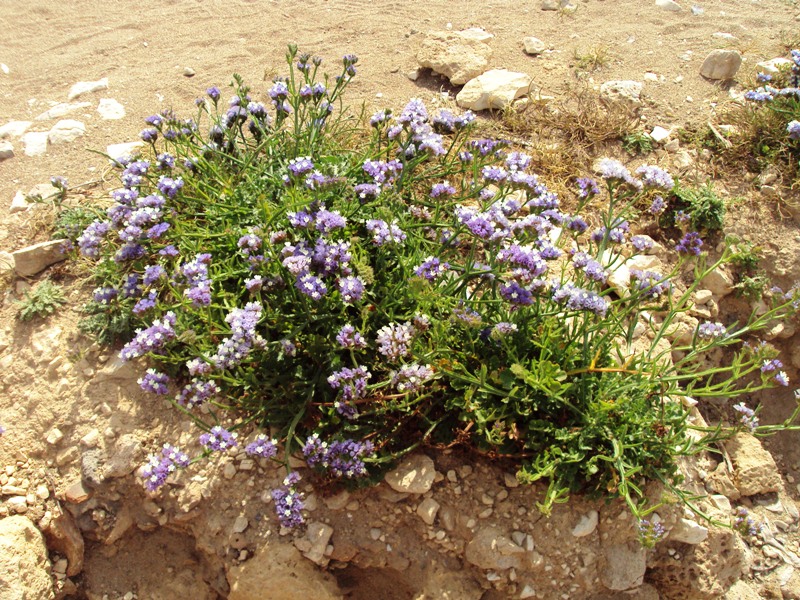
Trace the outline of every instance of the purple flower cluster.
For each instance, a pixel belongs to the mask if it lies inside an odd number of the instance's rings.
[[[263,339],[255,330],[262,313],[262,306],[254,301],[246,304],[244,308],[235,308],[224,318],[231,328],[232,335],[224,340],[218,347],[215,354],[210,358],[217,370],[229,369],[239,364],[247,357],[254,346],[261,346],[265,343]]]
[[[643,185],[641,181],[633,177],[628,169],[618,160],[608,158],[604,158],[599,161],[596,168],[603,179],[625,183],[638,190],[642,189]]]
[[[309,467],[317,467],[329,472],[335,477],[352,479],[368,475],[364,459],[374,458],[374,446],[370,441],[360,442],[353,440],[337,440],[330,443],[320,441],[319,434],[314,434],[308,438],[302,449],[303,455]]]
[[[657,216],[664,212],[666,208],[666,202],[663,197],[659,196],[655,196],[648,210],[650,213]]]
[[[347,305],[355,303],[361,299],[365,290],[363,281],[358,276],[347,276],[345,277],[341,277],[338,281],[338,287],[343,303]]]
[[[533,304],[533,296],[532,292],[515,281],[499,286],[499,293],[504,299],[514,305],[525,306]]]
[[[572,310],[592,312],[602,317],[605,315],[609,307],[609,302],[604,298],[594,292],[582,289],[569,282],[560,284],[554,281],[552,299],[558,303],[565,304],[567,309]]]
[[[211,254],[207,253],[197,254],[194,260],[184,263],[181,267],[181,272],[185,280],[187,286],[183,294],[191,301],[193,306],[197,307],[202,306],[208,306],[211,302],[211,280],[209,276],[208,267],[211,261]]]
[[[431,282],[434,281],[446,273],[450,268],[449,263],[445,262],[444,263],[438,258],[429,255],[423,262],[414,269],[415,276],[421,277]]]
[[[463,129],[475,120],[475,115],[470,111],[466,111],[462,116],[457,116],[445,109],[440,109],[436,116],[434,116],[432,123],[435,131],[441,133],[450,134]]]
[[[367,231],[372,234],[373,243],[377,246],[382,246],[388,244],[400,244],[405,241],[407,237],[405,234],[394,221],[391,225],[382,220],[376,219],[371,219],[366,222]]]
[[[522,246],[518,244],[513,244],[507,248],[500,250],[497,254],[497,261],[502,264],[509,264],[518,269],[514,274],[515,278],[530,282],[533,278],[537,278],[547,272],[548,267],[546,262],[539,251],[529,246]]]
[[[327,380],[332,389],[341,390],[341,397],[346,402],[361,399],[366,395],[367,387],[367,381],[371,378],[371,374],[364,365],[354,368],[350,368],[346,367],[330,375]],[[339,405],[338,402],[336,407],[338,412],[349,418],[355,417],[355,407]]]
[[[633,268],[630,272],[635,283],[634,288],[642,293],[645,297],[653,299],[657,298],[663,294],[667,293],[670,289],[670,283],[668,279],[659,273],[651,271],[644,271]]]
[[[627,221],[621,221],[614,224],[611,229],[603,226],[594,231],[591,236],[592,241],[596,243],[601,243],[606,239],[611,242],[617,244],[621,244],[625,242],[626,236],[629,232],[629,225]]]
[[[456,194],[456,190],[453,186],[446,182],[440,182],[442,183],[437,183],[432,186],[430,194],[430,197],[435,199],[441,196],[452,196]]]
[[[220,391],[219,386],[213,381],[204,381],[194,377],[191,382],[185,385],[179,392],[175,398],[179,405],[191,408],[199,406],[216,396]]]
[[[665,191],[670,191],[674,186],[674,181],[669,173],[657,166],[653,165],[643,165],[636,170],[636,174],[640,176],[644,186],[661,189]]]
[[[667,531],[661,522],[647,520],[646,518],[639,521],[638,530],[638,536],[641,545],[646,548],[652,548],[659,542],[666,537]]]
[[[597,183],[594,179],[581,177],[576,180],[576,182],[578,189],[578,197],[584,199],[589,198],[600,193],[600,189]]]
[[[733,528],[741,534],[743,535],[752,537],[757,535],[761,531],[762,527],[756,524],[756,522],[750,517],[747,508],[741,506],[736,508]]]
[[[292,177],[297,178],[301,177],[305,174],[314,170],[314,164],[310,156],[304,156],[291,159],[287,167],[289,172]]]
[[[339,331],[336,336],[336,340],[342,348],[353,349],[364,349],[367,345],[366,341],[360,333],[356,331],[354,327],[350,324],[345,324]]]
[[[274,457],[277,453],[277,441],[262,433],[256,436],[255,440],[246,445],[245,450],[247,455],[268,459]]]
[[[302,493],[298,491],[296,487],[301,477],[295,472],[291,472],[284,480],[282,486],[272,491],[271,496],[275,504],[276,513],[280,522],[283,527],[292,528],[302,525],[305,521],[302,512],[304,508]]]
[[[744,403],[740,403],[733,406],[733,408],[739,415],[739,419],[742,426],[743,426],[751,432],[754,432],[759,423],[759,420],[754,410],[748,407]]]
[[[397,160],[384,161],[366,160],[363,164],[362,168],[365,173],[373,179],[373,183],[382,186],[391,186],[400,175],[403,169],[402,163]]]
[[[508,322],[498,322],[492,329],[489,336],[493,339],[498,340],[512,335],[518,331],[518,328],[516,324]]]
[[[211,428],[209,432],[202,434],[199,438],[199,442],[206,450],[224,452],[237,446],[236,438],[237,434],[229,431],[218,425]]]
[[[699,233],[695,232],[687,232],[675,247],[676,251],[681,254],[699,255],[701,253],[701,249],[703,245],[703,241],[700,237]]]
[[[711,322],[706,322],[699,325],[697,331],[697,338],[705,340],[711,340],[720,338],[726,335],[727,331],[724,325],[718,322],[713,323]]]
[[[414,364],[405,365],[392,375],[391,383],[400,393],[413,393],[419,391],[427,381],[433,377],[434,371],[430,366],[413,363]]]
[[[166,483],[167,478],[179,468],[186,468],[189,464],[189,459],[187,455],[177,448],[168,444],[164,444],[160,455],[153,454],[149,456],[147,463],[141,468],[140,473],[146,489],[151,492],[155,491]]]
[[[407,322],[405,323],[394,323],[385,326],[377,331],[376,338],[378,352],[392,361],[396,361],[411,352],[409,347],[414,335],[414,326]]]
[[[654,244],[653,240],[647,236],[633,236],[630,240],[631,245],[639,252],[646,252],[652,249]]]
[[[159,352],[164,346],[168,342],[176,337],[176,333],[174,328],[176,324],[176,315],[171,311],[166,313],[162,319],[156,319],[151,326],[143,330],[137,328],[135,337],[123,347],[120,353],[120,357],[124,362],[144,355],[151,352]]]
[[[322,279],[306,271],[298,274],[295,285],[296,288],[305,295],[312,299],[317,301],[326,295],[328,290],[326,285]]]
[[[159,395],[166,395],[168,391],[169,378],[166,374],[158,372],[155,368],[149,368],[144,376],[138,379],[137,383],[138,383],[142,390]]]
[[[81,254],[90,258],[97,258],[99,255],[99,246],[102,240],[111,229],[111,222],[96,220],[90,224],[78,238],[77,240]]]
[[[112,287],[98,287],[93,290],[93,300],[99,304],[108,305],[112,300],[118,296],[118,290]]]
[[[588,278],[594,281],[600,282],[604,282],[608,279],[608,274],[601,263],[595,260],[585,252],[578,252],[573,255],[572,262],[575,269],[583,271]]]
[[[788,137],[793,140],[800,140],[800,121],[796,120],[793,120],[787,124],[787,129]]]

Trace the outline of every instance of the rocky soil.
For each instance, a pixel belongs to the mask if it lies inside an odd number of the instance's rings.
[[[351,99],[377,107],[399,108],[411,97],[481,110],[506,108],[514,101],[556,103],[579,84],[596,90],[608,105],[625,104],[657,142],[647,161],[663,165],[687,182],[711,181],[730,206],[725,229],[760,245],[767,274],[785,288],[800,279],[800,236],[792,214],[797,195],[769,174],[721,173],[712,155],[680,140],[677,128],[705,123],[741,95],[760,63],[783,55],[800,22],[800,11],[792,2],[775,0],[657,0],[418,2],[309,0],[305,3],[197,0],[141,0],[136,7],[86,0],[58,3],[7,1],[0,15],[4,36],[0,59],[0,273],[3,278],[0,338],[0,467],[0,597],[12,599],[86,598],[90,600],[311,598],[464,599],[740,599],[800,597],[800,488],[800,446],[791,432],[763,441],[742,434],[714,455],[686,464],[687,489],[705,496],[698,507],[723,524],[743,505],[764,528],[750,539],[671,507],[658,512],[671,533],[654,551],[641,548],[625,506],[574,498],[545,518],[535,507],[542,490],[518,485],[508,465],[470,455],[423,448],[372,489],[317,491],[306,487],[309,526],[299,534],[278,527],[268,491],[284,477],[275,467],[233,453],[186,470],[159,494],[147,495],[136,475],[137,467],[167,439],[196,451],[193,425],[162,401],[140,392],[136,368],[77,332],[81,304],[90,290],[81,265],[66,265],[47,239],[53,212],[49,177],[62,174],[70,180],[69,203],[97,202],[115,186],[105,158],[87,151],[135,141],[145,116],[168,106],[189,113],[194,98],[210,85],[226,83],[235,71],[263,92],[265,80],[281,72],[283,51],[289,41],[329,59],[351,52],[361,57]],[[65,284],[70,302],[48,320],[16,321],[16,300],[45,276]],[[734,294],[729,273],[707,282],[698,309],[711,315],[744,314],[750,307]],[[783,323],[769,334],[795,382],[800,368],[796,323]],[[784,419],[794,406],[791,389],[763,395],[762,422]],[[708,421],[720,418],[719,406],[699,406]],[[617,144],[604,149],[624,158]]]

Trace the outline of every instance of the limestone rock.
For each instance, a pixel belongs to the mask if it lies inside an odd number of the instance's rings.
[[[318,570],[304,558],[294,546],[274,541],[268,538],[266,542],[260,542],[252,558],[240,565],[231,567],[227,573],[227,579],[230,586],[229,600],[262,600],[266,598],[280,598],[284,600],[341,600],[342,596],[339,592],[332,576]]]
[[[541,9],[544,11],[556,11],[559,7],[559,3],[555,0],[542,0]]]
[[[529,93],[532,82],[531,77],[524,73],[510,71],[503,69],[494,69],[470,80],[456,96],[456,102],[460,107],[473,110],[502,109],[515,100]]]
[[[72,100],[84,94],[102,90],[108,89],[109,82],[108,78],[103,78],[99,80],[87,82],[78,82],[72,86],[68,95],[68,100]]]
[[[655,126],[649,134],[650,137],[654,142],[659,143],[666,141],[671,135],[671,132],[672,131],[660,126]]]
[[[106,478],[116,478],[123,477],[133,472],[136,468],[141,457],[141,445],[138,439],[132,434],[124,434],[117,440],[112,453],[106,464],[106,469],[104,474]]]
[[[449,79],[452,84],[461,85],[484,72],[492,53],[491,48],[484,42],[476,39],[470,35],[463,35],[459,32],[430,32],[422,42],[416,54],[416,58],[420,66],[431,69],[435,72],[443,75]]]
[[[734,285],[732,276],[722,267],[718,268],[710,272],[702,281],[704,288],[710,290],[717,301],[722,298],[733,292]]]
[[[784,57],[778,57],[770,60],[757,63],[756,66],[760,71],[769,74],[778,74],[781,70],[790,69],[794,62]],[[0,137],[2,137],[2,128],[0,128]]]
[[[6,160],[14,157],[14,151],[13,144],[7,141],[0,141],[0,161]]]
[[[111,161],[116,161],[137,156],[144,145],[143,141],[132,142],[107,145],[106,152]]]
[[[73,576],[78,574],[83,570],[84,558],[84,541],[80,531],[73,517],[69,512],[58,509],[58,513],[48,521],[44,531],[49,547],[54,549],[66,557],[68,561],[67,576]]]
[[[4,277],[9,274],[13,273],[15,270],[15,261],[13,256],[11,253],[4,251],[0,251],[0,277]]]
[[[56,104],[46,111],[42,113],[35,118],[36,121],[44,121],[59,118],[80,109],[90,107],[92,103],[86,102],[79,102],[77,103],[64,103]]]
[[[719,494],[731,500],[736,500],[740,498],[741,494],[735,485],[729,474],[725,463],[721,462],[713,472],[709,473],[705,481],[705,488],[710,492]]]
[[[425,498],[418,506],[416,510],[417,515],[428,525],[433,525],[440,507],[440,504],[432,498]]]
[[[699,524],[693,520],[681,518],[678,522],[672,529],[669,534],[669,540],[676,541],[694,545],[703,542],[708,536],[708,528]]]
[[[21,516],[10,516],[0,520],[0,598],[7,600],[48,600],[54,598],[53,590],[49,571],[50,563],[42,535],[34,526],[28,518]]]
[[[461,38],[481,42],[487,42],[495,37],[493,34],[489,33],[483,29],[478,27],[474,27],[459,31],[457,33]]]
[[[598,570],[601,582],[606,588],[616,591],[622,591],[641,586],[647,566],[646,561],[647,551],[637,542],[632,542],[616,543],[602,547],[602,554]]]
[[[333,533],[333,528],[329,525],[318,522],[312,522],[307,525],[306,537],[311,547],[303,553],[305,557],[316,564],[322,566],[327,566],[328,560],[325,555],[328,544]]]
[[[82,122],[69,119],[65,119],[57,122],[51,129],[48,134],[48,139],[51,144],[70,143],[86,133],[86,127]]]
[[[765,450],[757,438],[746,433],[739,433],[724,444],[729,453],[734,466],[734,482],[741,495],[748,496],[779,491],[782,487],[782,481],[776,464],[770,453]]]
[[[641,98],[641,94],[643,86],[641,82],[630,80],[612,80],[603,83],[600,87],[600,96],[601,100],[610,105],[614,104],[627,106],[632,108],[642,104]]]
[[[579,538],[587,536],[594,532],[598,525],[599,513],[595,510],[591,510],[586,514],[581,516],[580,520],[572,530],[572,535]]]
[[[435,476],[435,466],[433,460],[423,454],[416,454],[407,458],[395,469],[387,473],[384,478],[387,484],[396,492],[405,493],[423,494],[430,490],[433,484]]]
[[[682,11],[682,7],[678,3],[673,0],[656,0],[655,5],[658,7],[668,11],[674,12],[678,12]]]
[[[30,121],[11,121],[0,127],[0,139],[15,138],[21,138],[33,123]]]
[[[45,154],[47,148],[49,133],[47,132],[27,132],[22,137],[24,152],[26,156],[39,156]]]
[[[29,203],[26,195],[21,191],[17,191],[12,201],[8,212],[12,214],[26,211],[29,207]]]
[[[700,70],[700,75],[711,80],[730,80],[737,74],[742,62],[742,58],[738,51],[717,49],[712,51],[706,58],[703,63]]]
[[[126,114],[124,106],[114,99],[108,98],[102,98],[99,103],[97,111],[103,119],[110,120],[116,120],[124,118]]]
[[[482,569],[502,570],[511,568],[520,569],[523,565],[526,551],[503,534],[499,528],[491,526],[480,529],[466,547],[464,557],[468,562]]]
[[[44,242],[27,247],[12,253],[15,261],[15,269],[18,275],[26,277],[32,276],[40,272],[51,265],[65,260],[66,256],[62,251],[66,240],[61,239]]]
[[[537,38],[532,36],[524,38],[523,42],[524,50],[526,54],[534,56],[538,55],[542,53],[546,50],[546,46],[544,42]]]

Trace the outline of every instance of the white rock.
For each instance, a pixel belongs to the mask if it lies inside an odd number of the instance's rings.
[[[525,53],[533,56],[538,55],[542,53],[546,50],[546,46],[544,42],[537,38],[532,36],[524,37],[523,44]]]
[[[8,66],[4,63],[0,63],[0,71],[7,75],[10,73],[10,70]]]
[[[778,74],[781,70],[790,69],[794,62],[784,57],[778,57],[770,60],[757,63],[756,66],[760,71],[770,74]],[[2,137],[2,129],[0,129],[0,137]]]
[[[132,158],[139,155],[141,149],[144,145],[144,141],[136,141],[133,142],[114,144],[107,146],[106,153],[112,162],[129,158]]]
[[[595,510],[591,510],[586,515],[582,515],[579,522],[572,530],[572,535],[577,538],[584,537],[589,535],[594,532],[598,525],[599,513]]]
[[[25,156],[39,156],[46,153],[48,142],[48,132],[26,132],[22,138]]]
[[[48,134],[48,139],[51,144],[70,143],[86,133],[86,127],[82,122],[69,119],[59,121],[53,126]]]
[[[313,562],[321,566],[325,565],[327,561],[325,555],[328,544],[333,533],[333,528],[329,525],[317,522],[310,522],[307,528],[306,537],[311,542],[311,548],[306,552],[304,552],[304,556]]]
[[[730,456],[734,466],[734,482],[741,495],[749,496],[779,491],[783,486],[779,470],[771,454],[765,450],[758,439],[751,435],[744,433],[739,433],[732,438],[723,443]]]
[[[712,37],[719,39],[723,39],[729,41],[735,41],[737,38],[733,35],[729,33],[723,32],[716,32],[712,34]]]
[[[481,74],[486,68],[492,53],[491,48],[485,43],[468,36],[464,37],[458,32],[430,32],[422,42],[416,53],[416,58],[421,67],[427,68],[448,78],[453,85],[460,85]]]
[[[526,584],[523,588],[520,594],[519,598],[524,600],[525,599],[532,598],[536,596],[535,590],[530,584]]]
[[[108,98],[102,98],[99,103],[97,110],[103,119],[112,120],[116,120],[124,118],[126,114],[124,106],[114,99]]]
[[[52,599],[54,595],[47,550],[42,534],[27,517],[11,516],[0,520],[0,594],[5,600]]]
[[[41,243],[21,249],[12,253],[15,261],[15,269],[17,274],[24,277],[33,276],[51,265],[65,260],[68,256],[62,252],[63,247],[67,240],[61,239]]]
[[[62,438],[63,440],[64,434],[57,428],[53,428],[46,437],[47,444],[53,445],[57,444]]]
[[[26,195],[21,191],[17,191],[13,199],[10,207],[9,212],[13,214],[14,213],[22,212],[28,209],[29,205]]]
[[[183,75],[188,78],[194,77],[196,73],[194,69],[190,67],[185,67],[183,71]]]
[[[0,141],[0,161],[6,160],[14,157],[14,150],[13,146],[10,142],[6,141]]]
[[[463,89],[456,95],[456,102],[461,107],[474,110],[503,109],[516,99],[529,93],[532,82],[531,77],[524,73],[510,71],[503,69],[493,69],[467,82]]]
[[[80,443],[85,447],[89,448],[93,448],[97,447],[99,440],[100,436],[100,432],[96,429],[91,429],[85,436],[81,438]]]
[[[416,454],[407,458],[396,468],[386,474],[384,479],[389,486],[397,492],[408,493],[423,494],[430,490],[433,484],[435,476],[435,466],[433,460],[423,454]]]
[[[19,138],[23,136],[32,124],[32,121],[11,121],[0,127],[0,139],[13,138]]]
[[[730,294],[734,290],[733,278],[726,270],[721,267],[717,267],[706,276],[702,281],[704,287],[712,292],[715,299],[718,300]]]
[[[671,134],[671,130],[669,130],[660,126],[655,126],[652,130],[649,135],[656,143],[660,143],[668,139]]]
[[[428,525],[433,525],[440,507],[440,504],[432,498],[425,498],[418,506],[416,510],[417,515]]]
[[[725,50],[717,49],[708,54],[701,67],[700,71],[700,75],[711,80],[728,80],[733,78],[739,70],[742,62],[742,58],[739,52],[735,50]]]
[[[673,0],[656,0],[656,6],[665,10],[674,12],[678,12],[682,11],[682,7],[678,3]]]
[[[97,81],[87,82],[78,82],[72,86],[68,95],[68,100],[72,100],[86,93],[88,93],[108,89],[108,78],[103,78]]]
[[[669,534],[669,539],[676,541],[694,545],[698,544],[705,540],[708,536],[708,528],[703,526],[692,520],[681,518],[678,522],[672,529]]]
[[[77,110],[91,106],[91,103],[87,102],[80,102],[78,103],[63,103],[57,104],[35,118],[36,121],[41,121],[59,118]]]
[[[457,35],[463,38],[480,42],[487,42],[495,37],[495,36],[481,28],[474,27],[463,30],[457,32]]]
[[[643,87],[641,82],[629,80],[611,80],[603,83],[600,87],[600,98],[608,104],[622,104],[634,107],[640,105],[642,102],[640,97]]]
[[[247,518],[243,516],[238,516],[235,520],[232,527],[232,533],[241,533],[245,531],[248,527],[249,523]]]
[[[618,543],[602,547],[602,556],[598,570],[601,582],[606,588],[616,591],[622,591],[631,589],[641,585],[645,574],[647,552],[641,545],[635,542]]]
[[[464,558],[470,563],[482,569],[504,570],[511,568],[520,569],[524,561],[526,551],[503,534],[499,528],[491,526],[479,530],[464,550]]]

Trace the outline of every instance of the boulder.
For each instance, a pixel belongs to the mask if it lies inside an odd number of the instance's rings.
[[[738,51],[717,49],[708,54],[701,67],[700,71],[700,75],[711,80],[730,80],[737,74],[742,62],[742,58]]]
[[[416,58],[421,67],[427,68],[448,78],[453,85],[461,85],[484,72],[492,53],[491,48],[473,34],[469,33],[465,35],[461,32],[431,32],[425,37],[416,53]]]
[[[779,491],[782,487],[782,481],[776,464],[770,453],[765,450],[758,439],[748,433],[739,433],[724,443],[734,466],[734,483],[742,496],[749,496]]]
[[[64,261],[67,257],[62,251],[66,240],[60,239],[40,243],[19,250],[12,253],[15,263],[15,269],[18,275],[25,277],[33,276],[40,272],[49,266],[58,262]]]
[[[524,73],[510,71],[503,69],[494,69],[487,72],[469,81],[456,96],[456,102],[460,107],[473,110],[503,109],[515,100],[529,93],[532,82],[531,77]]]
[[[4,600],[48,600],[54,598],[53,589],[50,574],[50,563],[42,534],[35,527],[28,518],[21,516],[13,516],[0,519],[0,597]]]

